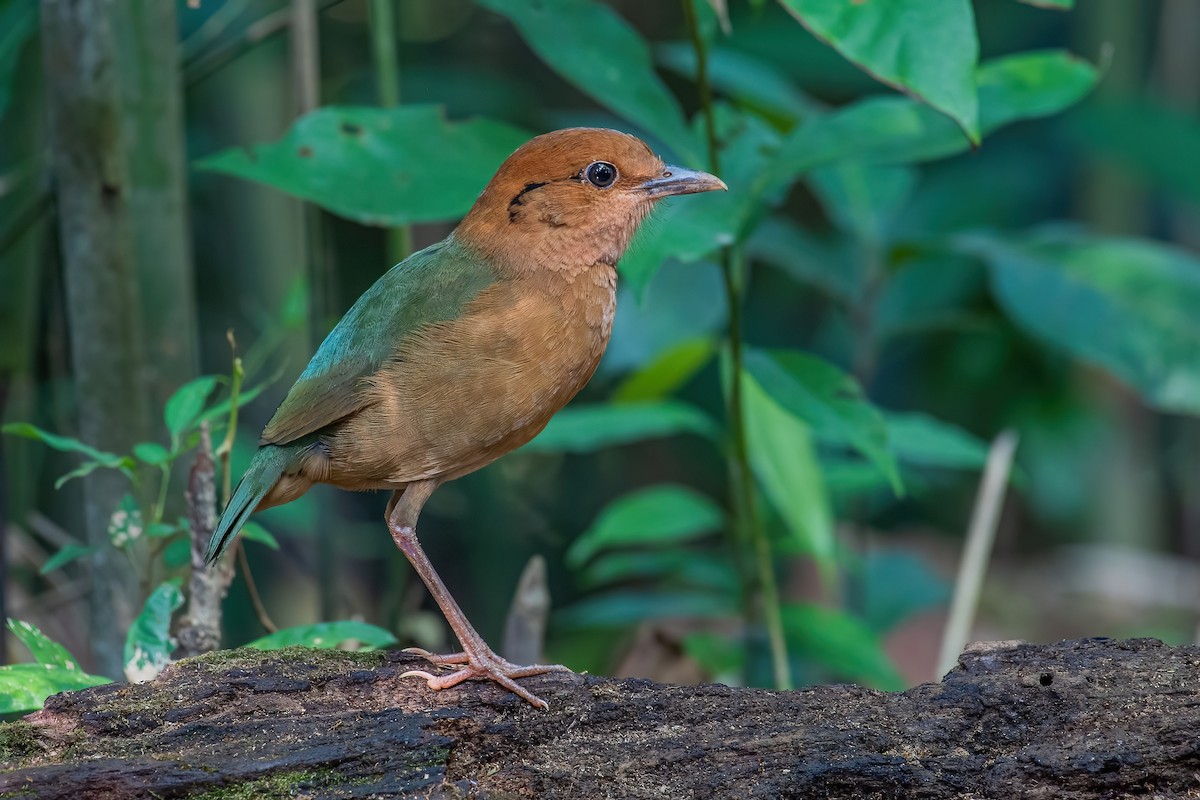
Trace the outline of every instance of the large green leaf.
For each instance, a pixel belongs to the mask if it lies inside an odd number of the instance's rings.
[[[787,604],[782,607],[783,622],[790,650],[820,664],[840,678],[863,682],[873,687],[886,690],[904,689],[905,682],[883,649],[874,631],[857,618],[839,610],[808,604]]]
[[[1117,163],[1140,174],[1150,181],[1194,203],[1200,203],[1200,160],[1181,158],[1181,154],[1200,152],[1200,121],[1194,113],[1171,109],[1159,103],[1117,104],[1096,102],[1072,117],[1066,128],[1072,138],[1092,154]]]
[[[508,18],[515,25],[530,48],[560,76],[610,110],[658,137],[692,165],[699,165],[700,149],[696,138],[687,125],[679,103],[654,72],[648,46],[637,31],[608,6],[591,0],[555,0],[551,3],[532,0],[478,0],[481,5]]]
[[[80,670],[41,664],[17,664],[0,667],[0,713],[28,712],[40,709],[49,696],[66,691],[73,691],[110,683],[111,679],[85,673]]]
[[[743,375],[743,397],[746,431],[752,468],[763,492],[778,512],[792,537],[794,548],[811,555],[825,569],[835,564],[836,546],[833,515],[821,468],[818,461],[809,426],[796,415],[785,410],[748,373]]]
[[[616,500],[603,509],[590,527],[573,542],[566,554],[566,562],[575,569],[580,567],[603,549],[628,546],[652,547],[692,540],[719,530],[724,523],[724,513],[711,499],[691,489],[676,485],[661,485],[635,491]]]
[[[28,648],[35,661],[39,664],[77,671],[81,670],[79,663],[63,645],[51,639],[35,626],[30,623],[10,618],[6,622],[9,631]]]
[[[299,119],[279,142],[254,146],[253,150],[230,149],[200,160],[197,166],[270,185],[360,223],[385,226],[452,220],[463,216],[504,159],[531,135],[504,123],[482,119],[457,123],[447,121],[437,106],[406,106],[397,108],[323,107]]]
[[[185,384],[173,393],[164,406],[164,421],[173,441],[177,445],[181,436],[187,432],[199,417],[209,396],[215,390],[220,378],[214,375],[199,377]]]
[[[806,171],[846,158],[859,158],[882,163],[908,163],[944,158],[966,151],[971,143],[948,118],[910,99],[898,97],[880,97],[861,100],[830,114],[809,119],[784,140],[768,175],[771,181],[787,184]],[[981,127],[984,134],[1016,121],[1052,115],[1078,102],[1092,90],[1100,74],[1092,64],[1062,50],[1026,52],[993,60],[981,65],[976,76],[979,94]]]
[[[880,412],[868,402],[856,380],[833,365],[818,358],[796,351],[771,351],[748,349],[744,357],[745,368],[779,406],[809,424],[818,440],[851,446],[868,458],[886,475],[897,494],[903,490],[894,458],[888,449],[886,424]]]
[[[986,443],[958,427],[925,414],[915,413],[887,413],[886,417],[889,447],[899,460],[912,465],[956,469],[981,469],[985,464],[989,449]]]
[[[916,97],[953,119],[974,143],[980,140],[979,110],[974,77],[979,47],[970,0],[906,0],[902,2],[856,2],[846,0],[780,0],[781,4],[814,34],[871,75]]]
[[[1013,241],[979,236],[962,239],[962,247],[987,261],[995,296],[1012,320],[1031,333],[1056,345],[1076,357],[1109,370],[1141,393],[1148,403],[1165,410],[1200,414],[1200,277],[1200,260],[1185,251],[1145,240],[1065,235],[1050,235]]]
[[[717,347],[711,337],[688,338],[668,348],[639,370],[626,378],[613,392],[612,399],[618,402],[650,402],[662,400],[685,384],[710,361]]]
[[[688,433],[714,438],[718,435],[718,428],[711,418],[695,407],[678,401],[667,401],[656,403],[624,403],[609,405],[582,405],[568,407],[553,417],[543,432],[523,448],[524,452],[591,452],[606,447],[621,445],[643,440]]]
[[[171,619],[174,613],[184,603],[177,579],[159,585],[147,599],[142,610],[128,631],[124,651],[124,670],[126,678],[132,682],[142,682],[155,678],[170,661],[170,657],[177,645],[170,633]]]
[[[280,649],[285,647],[298,646],[320,649],[332,649],[351,641],[358,642],[360,651],[386,647],[394,644],[398,641],[393,634],[383,628],[360,621],[347,620],[299,626],[283,629],[249,643],[244,646],[262,650]]]

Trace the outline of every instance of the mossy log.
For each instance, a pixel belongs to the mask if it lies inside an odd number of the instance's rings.
[[[436,694],[400,673],[425,663],[401,653],[224,651],[178,662],[151,684],[106,686],[52,697],[42,711],[0,727],[4,762],[0,796],[39,798],[295,798],[442,797],[651,798],[1087,798],[1200,796],[1200,649],[1168,647],[1155,640],[1081,640],[1046,646],[999,642],[970,648],[943,681],[892,694],[844,685],[780,692],[719,686],[675,686],[581,675],[547,675],[528,681],[552,706],[542,712],[491,684],[474,682]]]

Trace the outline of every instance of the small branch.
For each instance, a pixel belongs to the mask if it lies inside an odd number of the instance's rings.
[[[227,593],[234,574],[233,564],[227,559],[207,568],[204,562],[204,555],[210,538],[217,524],[216,490],[216,463],[213,457],[209,427],[206,421],[201,426],[201,438],[195,462],[190,470],[186,495],[191,542],[191,560],[192,572],[189,584],[189,600],[187,616],[178,634],[181,650],[185,656],[193,656],[219,649],[221,635],[221,603]]]

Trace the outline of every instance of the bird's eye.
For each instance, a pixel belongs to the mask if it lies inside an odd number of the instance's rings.
[[[607,188],[613,185],[617,178],[618,174],[615,166],[606,162],[599,161],[591,164],[585,169],[585,175],[588,181],[593,185],[599,188]]]

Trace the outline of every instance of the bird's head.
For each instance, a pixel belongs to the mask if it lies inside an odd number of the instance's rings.
[[[639,138],[609,129],[571,128],[537,136],[516,150],[500,167],[456,232],[456,237],[486,255],[519,269],[544,267],[579,268],[599,264],[615,265],[639,226],[660,198],[728,188],[714,175],[664,164]]]

